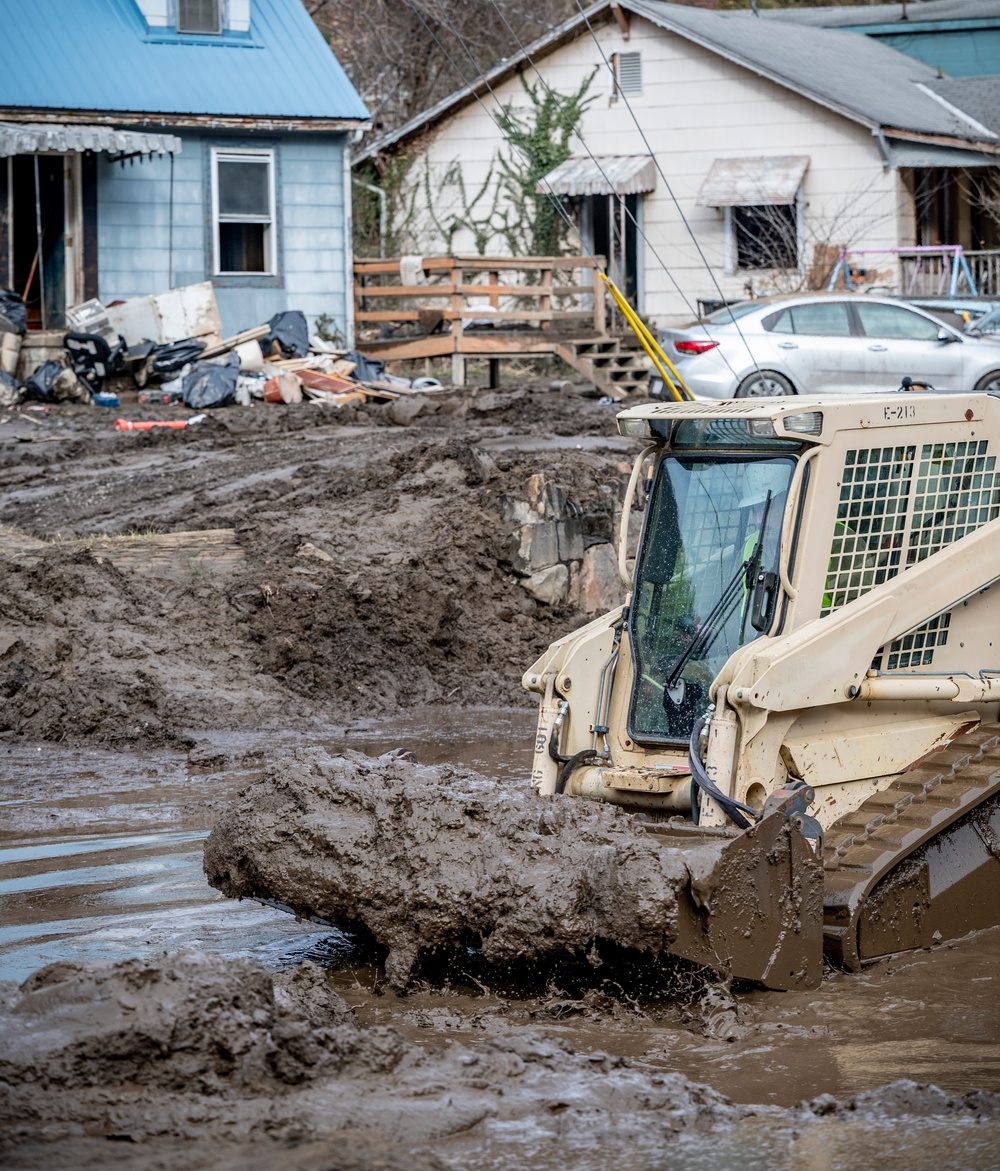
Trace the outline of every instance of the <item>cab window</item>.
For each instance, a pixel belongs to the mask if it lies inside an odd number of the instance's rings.
[[[936,341],[941,327],[938,323],[898,306],[871,303],[867,304],[859,302],[855,305],[865,334],[869,337],[899,340],[911,340]]]

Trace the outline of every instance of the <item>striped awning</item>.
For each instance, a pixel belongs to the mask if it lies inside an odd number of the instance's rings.
[[[116,129],[102,126],[49,123],[20,123],[0,122],[0,157],[49,152],[108,152],[116,155],[179,154],[182,149],[181,139],[176,135]]]
[[[625,195],[649,192],[655,189],[656,169],[651,155],[591,156],[573,156],[561,163],[542,178],[536,186],[536,194],[556,194],[570,196],[613,195]]]

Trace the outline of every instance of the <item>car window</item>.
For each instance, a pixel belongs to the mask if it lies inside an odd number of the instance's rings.
[[[786,308],[777,313],[763,319],[762,323],[765,329],[771,332],[784,333],[790,333],[794,332],[790,310]]]
[[[711,324],[727,324],[761,308],[760,302],[751,300],[726,306],[708,315],[704,320]]]
[[[851,330],[846,304],[842,302],[819,302],[794,306],[789,309],[794,333],[799,334],[825,336],[850,336]]]
[[[856,307],[866,336],[888,339],[936,341],[941,324],[899,306],[857,302]]]

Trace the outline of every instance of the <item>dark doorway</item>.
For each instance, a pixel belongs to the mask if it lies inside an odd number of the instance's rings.
[[[29,328],[64,328],[66,303],[65,194],[65,159],[61,156],[37,156],[37,202],[35,156],[21,155],[11,159],[11,269],[13,288],[24,296],[27,308]],[[39,216],[41,231],[41,249],[39,257]]]
[[[640,195],[631,194],[623,197],[616,195],[598,195],[585,197],[581,200],[580,215],[581,237],[584,249],[592,255],[606,258],[608,276],[621,289],[629,303],[641,311],[639,304],[639,253],[637,222],[640,215]]]

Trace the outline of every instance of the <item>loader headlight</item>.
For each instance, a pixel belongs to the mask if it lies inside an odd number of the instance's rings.
[[[618,417],[619,431],[623,436],[641,438],[650,438],[656,440],[669,440],[673,423],[670,418]]]
[[[618,424],[620,434],[627,437],[644,438],[650,438],[652,434],[649,419],[638,417],[619,417]]]
[[[786,431],[815,436],[819,436],[822,432],[823,420],[823,414],[819,411],[809,411],[784,416],[782,422]]]

